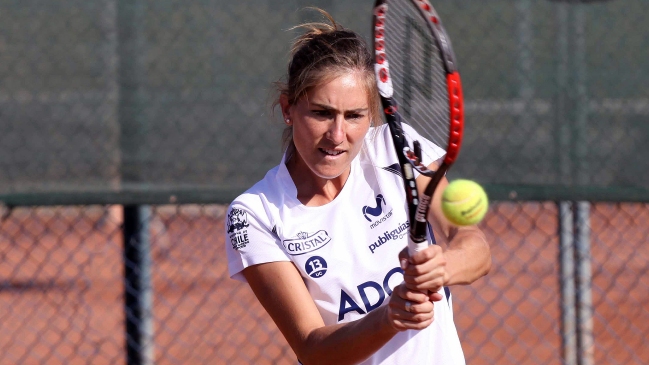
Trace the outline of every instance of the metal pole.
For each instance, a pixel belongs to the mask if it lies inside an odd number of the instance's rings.
[[[572,202],[558,202],[559,218],[559,236],[560,240],[559,245],[560,280],[561,298],[561,324],[563,356],[563,365],[577,365],[577,345],[575,303],[575,281],[574,250],[574,224],[572,206]]]
[[[126,327],[127,365],[153,365],[153,326],[152,303],[151,262],[149,227],[151,212],[150,207],[139,205],[125,205],[124,210],[124,259],[125,313]]]
[[[120,189],[129,184],[134,185],[146,180],[142,175],[142,167],[147,158],[145,139],[147,127],[143,109],[145,104],[144,89],[145,66],[143,56],[146,44],[143,26],[145,22],[145,9],[143,0],[117,0],[118,106],[118,115],[120,130]],[[126,205],[124,209],[124,225],[123,229],[124,247],[125,323],[126,331],[127,365],[148,365],[153,364],[154,351],[152,309],[151,259],[149,238],[150,206]]]
[[[561,324],[563,365],[577,365],[577,345],[575,303],[574,234],[574,219],[571,201],[563,201],[558,203],[559,227],[559,252],[561,303]],[[557,51],[558,59],[557,79],[558,93],[556,101],[557,143],[557,160],[559,169],[558,176],[561,181],[566,184],[572,184],[571,131],[569,126],[570,118],[570,99],[571,95],[569,75],[570,49],[568,36],[569,28],[569,4],[557,3],[557,10],[558,38],[558,47]]]
[[[590,203],[585,201],[575,203],[575,247],[577,298],[577,317],[579,365],[594,365],[593,312],[591,285],[592,280],[590,246]],[[586,186],[590,184],[588,172],[587,150],[588,106],[586,84],[587,72],[586,67],[585,20],[584,4],[579,4],[573,7],[575,14],[573,23],[574,27],[574,69],[576,93],[575,134],[575,147],[577,182],[581,186]]]
[[[590,240],[590,226],[589,221],[590,203],[581,201],[576,203],[575,222],[575,253],[576,269],[575,267],[577,289],[576,294],[576,302],[577,316],[579,365],[594,365],[593,310],[591,284],[592,280],[591,265]]]

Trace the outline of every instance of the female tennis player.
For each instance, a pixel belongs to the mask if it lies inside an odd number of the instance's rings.
[[[289,343],[301,364],[464,364],[465,360],[454,323],[449,286],[470,284],[487,273],[491,266],[490,251],[484,235],[476,226],[452,227],[441,214],[440,194],[435,194],[428,217],[431,226],[429,247],[411,256],[406,249],[409,223],[404,188],[388,128],[381,123],[381,112],[371,55],[361,36],[340,26],[322,10],[331,23],[309,23],[298,26],[305,31],[294,43],[285,83],[280,83],[277,102],[286,124],[285,152],[280,164],[269,171],[263,179],[231,203],[226,220],[226,242],[230,276],[246,281]],[[423,144],[430,158],[423,162],[432,167],[442,157],[434,146]],[[441,192],[448,182],[444,181],[437,191]]]

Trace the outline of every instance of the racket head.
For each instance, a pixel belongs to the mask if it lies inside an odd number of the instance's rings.
[[[460,150],[463,128],[463,99],[460,79],[451,43],[437,13],[427,0],[376,0],[374,11],[373,47],[375,54],[375,69],[379,90],[382,98],[391,98],[403,123],[412,127],[425,141],[421,141],[424,161],[437,160],[440,152],[445,154],[444,164],[453,164]],[[411,149],[415,138],[405,135]],[[440,149],[427,147],[426,141],[433,144]]]
[[[427,0],[376,0],[373,14],[373,48],[375,55],[375,70],[377,82],[387,122],[391,130],[395,147],[402,169],[411,223],[411,252],[422,249],[426,246],[427,218],[430,201],[437,186],[450,166],[455,162],[461,146],[464,125],[463,98],[460,78],[450,40],[437,13]],[[417,192],[412,175],[412,168],[432,178],[422,195]],[[435,171],[428,170],[427,165],[444,157]]]

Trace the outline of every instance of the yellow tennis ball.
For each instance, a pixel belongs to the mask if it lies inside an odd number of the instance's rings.
[[[442,210],[447,219],[452,223],[458,226],[465,226],[477,224],[483,219],[488,209],[488,198],[483,188],[475,182],[470,180],[459,179],[451,182],[444,191],[442,197]]]

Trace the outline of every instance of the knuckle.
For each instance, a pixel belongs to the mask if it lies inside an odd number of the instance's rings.
[[[428,312],[433,313],[434,308],[434,304],[431,302],[425,302],[424,304],[424,308],[423,308],[425,312]]]
[[[419,310],[418,314],[423,316],[423,318],[429,318],[432,314],[432,308],[427,305],[422,305],[419,309]]]
[[[426,261],[430,260],[436,256],[437,252],[436,250],[438,246],[436,245],[431,245],[428,249],[424,251],[424,257],[426,260]]]
[[[419,276],[425,273],[425,269],[420,266],[415,266],[413,269],[413,273],[418,276]]]
[[[421,329],[426,327],[432,323],[432,317],[420,316],[415,323],[415,326],[417,326]]]
[[[421,301],[421,297],[420,297],[418,292],[414,291],[407,291],[405,300],[406,299],[410,301],[419,302]]]
[[[393,320],[391,323],[392,327],[399,331],[403,331],[407,329],[402,325],[400,321],[396,320]]]
[[[393,293],[397,294],[397,296],[402,297],[404,297],[407,288],[406,288],[404,284],[400,284],[393,289]],[[395,297],[393,294],[392,299],[395,299]]]
[[[409,290],[404,293],[403,298],[407,300],[414,300],[414,296],[413,292]]]
[[[412,282],[412,283],[416,285],[420,285],[430,281],[430,279],[427,275],[423,274],[418,276],[413,277]]]

